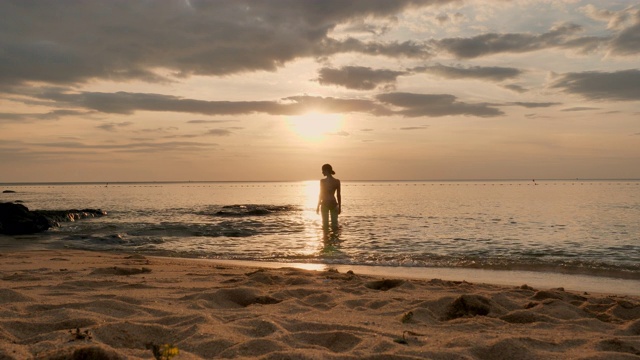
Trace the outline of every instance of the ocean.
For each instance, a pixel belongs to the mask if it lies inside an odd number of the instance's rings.
[[[0,193],[0,202],[20,201],[30,209],[67,209],[98,208],[107,212],[108,216],[66,223],[41,234],[14,237],[0,236],[0,248],[39,249],[65,248],[135,253],[173,257],[307,264],[362,266],[402,269],[405,273],[434,268],[520,271],[544,273],[584,275],[616,279],[640,280],[640,180],[438,181],[342,181],[343,208],[338,231],[329,234],[323,231],[320,217],[315,211],[319,187],[319,180],[298,182],[187,182],[163,183],[1,184],[0,190],[12,190],[16,193]]]

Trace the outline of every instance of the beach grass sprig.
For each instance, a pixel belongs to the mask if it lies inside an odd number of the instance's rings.
[[[400,344],[407,345],[409,344],[407,339],[406,336],[407,334],[410,335],[418,337],[419,336],[425,336],[427,335],[423,334],[408,330],[404,330],[406,331],[403,331],[402,336],[401,338],[397,338],[393,340],[395,342]]]
[[[178,347],[171,344],[164,344],[160,345],[152,343],[146,344],[147,349],[151,349],[154,357],[157,360],[169,360],[180,353]]]
[[[402,315],[401,320],[402,323],[407,323],[411,321],[414,315],[412,311],[410,311]]]

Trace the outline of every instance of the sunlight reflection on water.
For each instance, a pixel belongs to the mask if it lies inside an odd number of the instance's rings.
[[[337,238],[327,238],[321,228],[321,218],[315,212],[319,188],[318,180],[302,182],[129,184],[87,185],[15,186],[16,194],[2,194],[2,201],[22,200],[30,209],[101,208],[109,213],[107,217],[67,224],[46,234],[48,247],[57,242],[61,246],[102,250],[136,251],[176,256],[312,263],[406,266],[442,266],[511,269],[533,268],[554,271],[582,270],[623,271],[640,274],[640,222],[640,182],[575,182],[565,181],[529,183],[525,182],[343,182],[342,191],[350,206],[340,217],[341,231]]]

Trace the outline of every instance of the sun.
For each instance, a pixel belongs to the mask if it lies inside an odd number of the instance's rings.
[[[340,114],[326,114],[313,112],[301,115],[291,116],[287,117],[287,126],[294,134],[307,141],[320,141],[327,135],[339,131],[343,125],[343,116]]]

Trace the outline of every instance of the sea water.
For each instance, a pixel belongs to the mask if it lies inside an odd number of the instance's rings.
[[[0,236],[0,248],[65,248],[132,252],[162,256],[251,261],[386,267],[409,269],[448,268],[548,272],[559,274],[579,274],[623,279],[640,280],[640,181],[587,181],[583,180],[563,181],[343,181],[342,186],[343,204],[339,230],[331,233],[323,230],[320,216],[316,212],[319,184],[318,180],[302,182],[228,182],[57,184],[3,184],[0,189],[16,192],[0,194],[0,201],[20,201],[30,209],[67,209],[98,208],[107,212],[108,216],[66,223],[41,234],[14,237]]]

